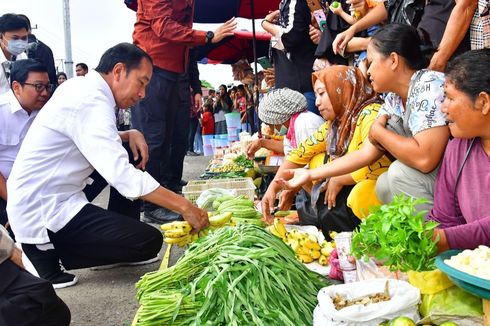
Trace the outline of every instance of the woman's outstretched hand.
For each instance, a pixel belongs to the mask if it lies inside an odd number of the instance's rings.
[[[281,185],[282,189],[288,189],[288,190],[297,188],[302,186],[310,181],[311,182],[310,171],[302,168],[296,169],[290,169],[284,171],[286,178],[280,178],[274,182],[276,182]],[[290,180],[286,180],[287,177]]]

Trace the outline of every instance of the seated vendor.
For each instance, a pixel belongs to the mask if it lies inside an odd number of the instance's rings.
[[[253,159],[255,153],[261,148],[265,148],[279,154],[287,154],[299,144],[313,134],[316,129],[324,123],[324,120],[319,116],[307,110],[307,100],[301,93],[287,88],[283,88],[274,90],[266,94],[259,104],[258,114],[261,121],[275,129],[279,129],[279,134],[284,134],[284,139],[269,139],[261,138],[254,141],[247,147],[247,154],[250,159]]]
[[[300,169],[307,165],[314,167],[338,158],[350,152],[357,151],[367,138],[371,125],[375,120],[381,105],[381,101],[359,69],[345,66],[331,66],[313,74],[313,81],[316,98],[316,104],[321,114],[326,121],[314,134],[289,153],[276,175],[276,180],[283,178],[287,169]],[[371,165],[367,165],[352,173],[329,179],[315,205],[318,212],[317,221],[312,223],[320,227],[328,238],[329,231],[352,231],[359,223],[362,216],[362,211],[367,211],[369,206],[380,204],[375,195],[375,186],[377,177],[387,169],[390,163],[389,159],[383,156]],[[280,183],[272,182],[262,200],[263,213],[266,219],[270,219],[276,195],[281,188]],[[279,209],[288,209],[293,196],[298,188],[282,192],[279,204]],[[300,212],[300,219],[304,223],[304,218]]]
[[[490,63],[490,49],[484,49],[464,53],[453,60],[447,65],[445,87],[446,97],[442,109],[447,115],[450,132],[455,138],[449,142],[435,183],[434,206],[430,212],[428,218],[440,223],[437,232],[441,239],[438,245],[440,251],[451,249],[473,249],[481,245],[490,246],[490,203],[489,199],[490,179],[490,81],[488,70]]]

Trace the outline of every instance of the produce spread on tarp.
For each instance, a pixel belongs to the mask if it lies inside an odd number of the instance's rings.
[[[282,160],[274,153],[263,149],[256,152],[254,161],[246,157],[246,147],[255,139],[245,132],[229,143],[218,137],[212,140],[213,155],[200,180],[191,180],[182,192],[185,197],[209,213],[209,227],[193,234],[187,221],[175,221],[161,226],[168,249],[160,270],[144,275],[136,285],[139,307],[132,325],[348,325],[352,326],[387,325],[395,326],[414,325],[489,325],[484,312],[490,310],[490,248],[482,246],[474,250],[449,250],[437,256],[437,236],[433,235],[438,223],[424,221],[425,212],[418,212],[415,207],[423,201],[403,196],[395,197],[392,203],[371,209],[369,214],[354,232],[329,233],[325,235],[315,226],[299,224],[298,214],[295,210],[274,212],[274,220],[268,222],[263,219],[260,207],[260,197]],[[181,258],[171,267],[166,266],[172,244],[187,248]]]

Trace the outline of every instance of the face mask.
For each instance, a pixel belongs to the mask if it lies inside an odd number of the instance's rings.
[[[9,40],[7,44],[7,48],[8,52],[15,56],[19,55],[25,51],[28,45],[28,44],[27,40]]]

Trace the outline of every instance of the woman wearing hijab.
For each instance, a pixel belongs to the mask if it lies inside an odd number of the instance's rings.
[[[381,102],[359,69],[345,66],[332,66],[313,74],[313,81],[316,98],[316,105],[326,121],[314,134],[291,151],[277,173],[275,179],[278,180],[284,177],[288,169],[299,169],[309,164],[310,168],[330,162],[348,153],[358,150],[362,145],[368,135],[371,124],[375,121]],[[305,219],[321,228],[328,239],[330,231],[351,231],[360,223],[360,219],[370,206],[380,204],[375,195],[375,185],[377,177],[386,170],[390,163],[389,159],[383,156],[372,164],[362,167],[355,172],[332,178],[316,185],[312,189],[312,201],[316,209],[317,215],[313,219],[300,215],[300,220],[304,223]],[[262,200],[262,208],[264,216],[270,221],[276,195],[282,187],[278,182],[272,182]],[[291,192],[295,193],[298,189],[283,191],[279,205],[279,209],[287,209],[290,204]]]

